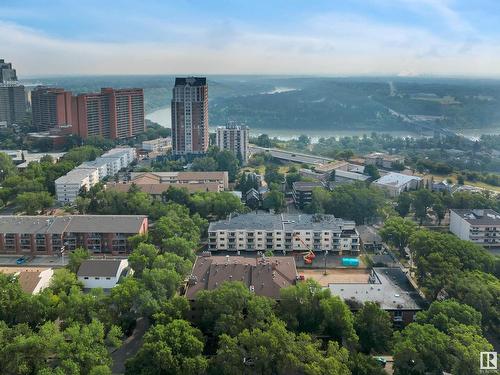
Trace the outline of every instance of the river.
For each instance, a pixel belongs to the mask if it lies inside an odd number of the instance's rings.
[[[284,129],[260,129],[250,127],[250,132],[252,136],[257,136],[264,133],[272,137],[276,137],[285,140],[296,138],[302,134],[306,134],[311,138],[312,142],[317,142],[318,138],[357,136],[369,135],[374,131],[370,130],[312,130],[302,131],[294,129],[290,130]],[[146,115],[146,119],[157,123],[164,127],[171,128],[171,111],[170,107],[165,107],[152,112]],[[500,127],[495,128],[475,129],[465,129],[456,131],[468,138],[475,140],[479,138],[481,134],[500,134]],[[398,131],[383,131],[378,133],[388,134],[394,137],[421,137],[421,135],[407,131],[402,130]],[[427,134],[429,137],[433,134]]]

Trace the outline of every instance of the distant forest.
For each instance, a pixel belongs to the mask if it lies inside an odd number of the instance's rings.
[[[210,122],[215,125],[223,124],[228,120],[242,121],[254,128],[262,129],[367,130],[374,131],[407,129],[411,121],[438,127],[454,129],[500,128],[500,80],[491,80],[391,78],[345,78],[234,76],[209,76]],[[174,76],[82,76],[29,79],[24,81],[31,84],[36,83],[62,87],[75,92],[97,91],[102,87],[141,87],[145,89],[145,108],[147,113],[170,105]]]

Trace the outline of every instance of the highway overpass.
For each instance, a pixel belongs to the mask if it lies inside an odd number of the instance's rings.
[[[273,148],[265,148],[253,145],[249,145],[249,150],[250,154],[262,153],[266,153],[270,154],[274,158],[283,161],[290,162],[308,164],[322,164],[330,162],[335,161],[335,159],[300,153],[291,151],[287,151]]]

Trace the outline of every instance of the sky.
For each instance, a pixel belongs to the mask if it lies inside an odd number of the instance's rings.
[[[88,0],[84,1],[62,0],[0,0],[0,57],[14,63],[20,77],[51,75],[114,74],[286,74],[338,76],[367,75],[500,77],[500,1],[496,0],[169,0]]]

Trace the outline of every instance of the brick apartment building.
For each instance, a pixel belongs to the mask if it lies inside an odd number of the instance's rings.
[[[74,132],[78,134],[83,138],[87,138],[91,136],[101,136],[105,138],[116,139],[122,139],[137,136],[145,131],[144,110],[144,96],[143,89],[121,89],[103,88],[100,93],[89,93],[83,94],[73,97],[72,102],[73,124]]]
[[[79,247],[87,248],[91,253],[116,255],[121,254],[128,254],[131,250],[127,238],[134,235],[148,233],[148,221],[147,216],[133,215],[72,215],[70,216],[0,216],[0,254],[48,255],[59,254],[62,248],[67,251],[72,251]]]
[[[37,128],[37,131],[48,131],[53,128],[69,127],[71,133],[72,115],[71,92],[65,90],[61,88],[56,88],[38,87],[31,91],[31,98],[33,125]]]

